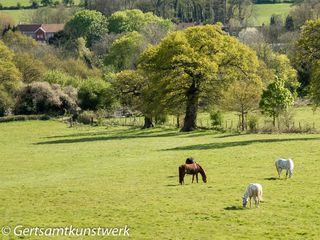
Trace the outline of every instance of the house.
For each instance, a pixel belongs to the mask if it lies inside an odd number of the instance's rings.
[[[43,42],[48,42],[51,37],[56,33],[63,30],[64,28],[64,24],[20,24],[18,25],[17,26],[17,30],[28,36],[29,36],[38,41]]]

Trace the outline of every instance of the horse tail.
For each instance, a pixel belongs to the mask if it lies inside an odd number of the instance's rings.
[[[262,201],[263,201],[263,191],[264,190],[260,189],[259,194],[259,200]]]
[[[261,184],[258,189],[258,197],[259,201],[262,201],[263,203],[263,196],[262,198],[263,192]]]
[[[182,166],[179,166],[179,183],[182,185],[185,173],[185,169],[184,165],[180,165]]]

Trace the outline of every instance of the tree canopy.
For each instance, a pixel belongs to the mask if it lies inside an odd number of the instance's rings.
[[[254,52],[234,38],[225,34],[219,25],[208,25],[204,26],[192,27],[182,31],[173,32],[161,41],[159,45],[149,47],[142,55],[140,61],[140,67],[146,72],[153,83],[159,87],[164,98],[183,95],[186,103],[186,109],[184,123],[182,131],[190,131],[196,129],[196,122],[199,103],[200,98],[204,96],[217,97],[221,95],[221,90],[229,83],[243,76],[252,77],[257,77],[256,73],[258,66],[258,61]]]
[[[320,19],[315,21],[307,21],[305,25],[302,28],[301,34],[296,47],[296,61],[300,67],[300,70],[308,75],[308,73],[311,77],[311,85],[310,90],[311,90],[310,94],[312,99],[316,106],[320,106],[320,93],[319,89],[320,83],[320,74],[319,70],[320,62]]]
[[[155,24],[163,27],[169,30],[173,27],[173,26],[170,20],[166,20],[160,17],[156,16],[151,13],[144,13],[140,10],[134,9],[133,10],[129,10],[119,11],[112,14],[108,19],[109,27],[109,31],[114,33],[131,32],[135,31],[139,32],[143,30],[144,27],[150,24]]]
[[[113,42],[108,54],[105,59],[105,64],[108,66],[112,66],[116,72],[127,69],[134,69],[136,66],[137,60],[139,56],[143,51],[147,45],[146,40],[143,35],[137,32],[129,32],[120,37]]]
[[[276,80],[268,86],[266,90],[264,90],[259,105],[262,110],[262,112],[268,114],[273,120],[273,124],[275,127],[276,119],[280,114],[281,113],[287,110],[289,106],[293,105],[294,101],[294,97],[291,93],[286,87],[285,89],[285,81],[281,79],[277,78],[276,79]]]
[[[107,20],[105,16],[101,13],[93,10],[83,10],[78,12],[66,23],[65,27],[65,31],[70,35],[72,39],[76,39],[82,37],[87,41],[88,46],[90,46],[96,41],[100,39],[107,31]]]

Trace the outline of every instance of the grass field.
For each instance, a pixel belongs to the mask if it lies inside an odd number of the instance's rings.
[[[5,123],[0,124],[0,227],[20,225],[32,227],[62,227],[72,225],[78,227],[113,227],[129,225],[131,239],[319,239],[320,231],[318,224],[320,220],[319,178],[320,164],[319,160],[320,152],[319,145],[320,135],[286,134],[219,135],[206,131],[198,131],[190,133],[179,133],[175,129],[163,128],[144,130],[122,127],[89,127],[81,126],[70,128],[65,124],[55,121],[30,121]],[[191,184],[191,177],[187,175],[185,186],[178,185],[178,167],[190,154],[205,168],[208,178],[208,183]],[[241,198],[246,187],[249,182],[258,182],[264,186],[264,200],[260,209],[242,210],[241,205]],[[289,180],[275,180],[276,174],[274,160],[279,157],[293,157],[295,161],[295,176]],[[0,239],[19,239],[11,236]],[[75,239],[99,239],[96,237]],[[24,239],[46,239],[36,237]],[[60,237],[52,239],[72,239]]]
[[[0,14],[2,13],[8,15],[12,17],[12,18],[15,22],[17,25],[20,22],[27,23],[29,22],[32,14],[35,10],[31,9],[22,9],[20,10],[0,10]]]
[[[283,4],[256,4],[254,7],[254,22],[259,26],[263,24],[264,23],[268,25],[270,22],[270,17],[274,14],[278,14],[282,15],[284,20],[288,14],[291,9],[291,4],[285,3],[281,3]],[[15,19],[17,23],[20,22],[28,22],[29,17],[28,17],[30,13],[35,10],[31,10],[27,9],[29,10],[0,10],[0,13],[5,13],[10,15]],[[12,6],[16,6],[18,1],[22,6],[26,6],[30,5],[30,4],[29,0],[20,0],[22,1],[14,0],[0,0],[0,2],[2,5],[7,7]],[[80,0],[74,2],[77,4],[81,3],[80,2]]]
[[[30,0],[0,0],[0,4],[2,4],[2,6],[6,7],[17,6],[17,3],[20,3],[21,6],[30,6]],[[80,2],[80,0],[74,0],[75,4],[79,4]]]
[[[17,5],[19,2],[21,6],[29,6],[30,4],[30,0],[0,0],[0,4],[2,4],[2,6],[6,7],[17,6]]]
[[[292,119],[290,119],[290,128],[299,128],[300,125],[303,130],[309,127],[314,127],[318,131],[320,131],[320,111],[318,108],[315,112],[312,107],[308,106],[304,106],[300,107],[294,107],[289,110]],[[144,117],[131,117],[129,118],[115,118],[105,119],[104,124],[109,125],[139,126],[143,126],[144,122]],[[223,118],[222,126],[225,130],[229,130],[236,131],[239,120],[239,114],[235,112],[222,112]],[[273,123],[270,117],[262,115],[260,111],[257,111],[249,114],[254,114],[258,120],[258,128],[268,128]],[[197,120],[197,125],[201,128],[211,128],[211,122],[209,113],[199,113]],[[177,121],[176,116],[168,116],[165,125],[171,127],[176,126]],[[282,129],[285,127],[283,117],[280,117],[280,126]]]
[[[274,14],[278,14],[282,16],[284,21],[285,19],[289,13],[292,7],[291,4],[287,3],[283,3],[281,4],[256,4],[254,7],[254,15],[256,19],[259,26],[261,26],[264,22],[264,24],[269,25],[270,23],[270,17]]]

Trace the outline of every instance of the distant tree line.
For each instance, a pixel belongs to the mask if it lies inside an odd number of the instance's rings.
[[[301,2],[284,21],[281,16],[271,16],[270,24],[257,28],[244,28],[237,39],[228,35],[223,29],[221,24],[197,26],[177,31],[176,26],[171,20],[136,9],[117,11],[107,16],[101,12],[87,9],[73,12],[68,11],[64,12],[65,29],[50,39],[50,45],[40,44],[18,32],[6,31],[0,43],[0,115],[48,113],[54,115],[71,115],[76,116],[84,111],[112,112],[117,109],[126,109],[144,116],[146,128],[165,121],[167,115],[175,115],[177,119],[177,126],[184,131],[190,131],[196,128],[198,112],[202,111],[218,113],[220,109],[238,112],[241,128],[245,130],[248,117],[256,109],[271,117],[274,126],[293,103],[302,84],[305,94],[299,96],[312,96],[311,100],[318,105],[318,65],[317,52],[307,52],[309,45],[317,46],[318,42],[309,41],[309,36],[316,40],[318,28],[316,20],[302,25],[300,19],[310,13],[314,14],[316,7],[309,11],[304,8]],[[310,81],[303,84],[302,71],[308,72]],[[237,17],[228,21],[240,23],[242,14],[235,12]],[[235,0],[236,9],[241,9],[241,5]],[[125,4],[133,4],[138,1],[124,1]],[[39,19],[45,14],[37,10]],[[50,12],[56,9],[43,8]],[[93,116],[87,112],[84,116]],[[251,14],[243,10],[242,13]],[[299,32],[301,26],[303,30]]]
[[[139,9],[145,12],[152,12],[158,16],[171,19],[177,22],[196,22],[215,23],[217,22],[226,23],[231,20],[235,20],[243,23],[252,13],[252,0],[202,0],[198,1],[186,0],[85,0],[84,5],[86,8],[100,11],[108,16],[117,11],[128,9]]]

